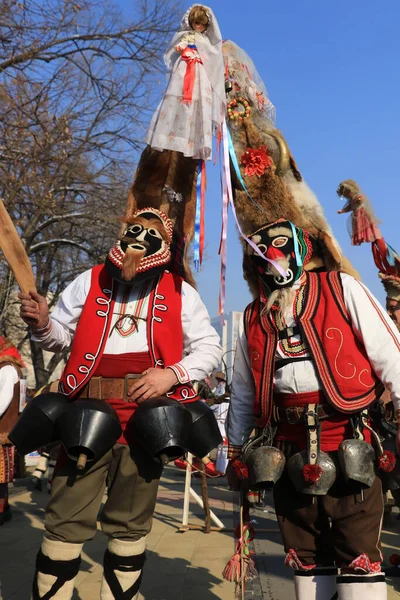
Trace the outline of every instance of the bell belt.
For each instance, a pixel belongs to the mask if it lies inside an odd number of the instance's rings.
[[[307,412],[307,406],[302,406],[282,407],[274,405],[273,407],[272,418],[275,423],[286,423],[294,425],[303,422],[305,423],[305,419]],[[318,421],[332,416],[338,413],[336,409],[327,404],[319,404],[314,407]]]

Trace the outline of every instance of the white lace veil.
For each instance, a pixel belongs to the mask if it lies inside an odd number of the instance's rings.
[[[175,49],[179,42],[184,32],[191,32],[195,34],[195,43],[201,58],[204,67],[211,84],[213,93],[213,106],[212,117],[214,122],[219,126],[224,118],[226,106],[225,85],[224,64],[222,52],[222,38],[218,23],[211,8],[201,4],[193,4],[186,12],[182,19],[178,30],[173,37],[171,43],[164,56],[165,63],[169,71],[172,71],[177,59],[181,56]],[[196,6],[200,6],[204,7],[209,17],[209,26],[203,34],[193,31],[189,23],[189,15],[191,11]]]

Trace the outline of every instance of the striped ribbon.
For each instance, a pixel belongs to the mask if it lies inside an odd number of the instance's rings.
[[[303,262],[300,254],[299,245],[298,239],[295,227],[293,223],[289,221],[292,230],[294,245],[294,249],[296,261],[296,265],[300,268],[303,264]]]
[[[206,174],[205,161],[199,158],[198,163],[198,170],[196,188],[196,207],[195,224],[194,247],[194,264],[197,271],[199,271],[202,264],[204,244],[204,223],[205,201],[206,179]]]

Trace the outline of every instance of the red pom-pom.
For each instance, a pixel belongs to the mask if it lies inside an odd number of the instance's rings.
[[[398,554],[392,554],[389,558],[389,560],[390,564],[397,567],[400,566],[400,555]]]
[[[390,472],[394,469],[396,462],[396,458],[392,451],[387,450],[383,452],[383,453],[378,459],[378,465],[381,470],[385,472]]]
[[[237,458],[233,460],[231,464],[237,476],[240,480],[248,479],[248,469],[245,463],[244,463]]]
[[[313,483],[317,482],[320,478],[323,472],[322,468],[317,464],[308,464],[304,466],[303,470],[303,474],[305,482],[309,483]]]

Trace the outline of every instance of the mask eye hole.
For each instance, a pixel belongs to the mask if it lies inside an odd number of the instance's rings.
[[[261,244],[257,245],[258,249],[264,254],[266,254],[267,250],[267,246],[264,244]]]
[[[140,234],[143,229],[143,227],[142,226],[138,224],[133,224],[135,225],[131,225],[126,232],[134,235],[136,235]]]
[[[288,238],[284,236],[280,236],[272,240],[272,246],[276,248],[280,248],[286,245],[288,241]]]
[[[160,233],[157,229],[153,228],[149,228],[148,231],[149,234],[153,237],[160,239],[162,239],[162,237]]]

